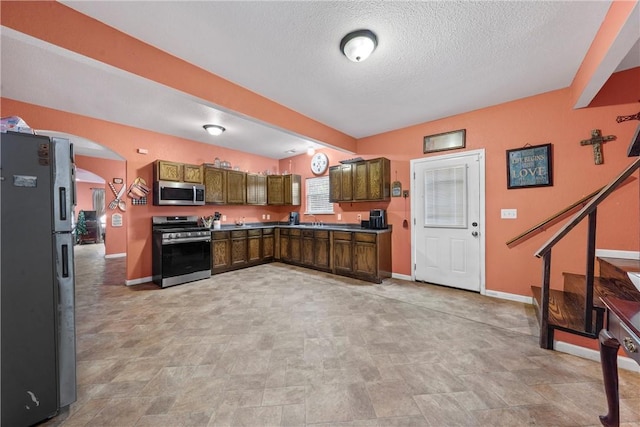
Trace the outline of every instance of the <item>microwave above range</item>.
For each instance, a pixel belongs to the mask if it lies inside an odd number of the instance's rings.
[[[200,184],[166,181],[155,181],[153,189],[153,204],[157,206],[172,205],[205,205],[205,186]]]

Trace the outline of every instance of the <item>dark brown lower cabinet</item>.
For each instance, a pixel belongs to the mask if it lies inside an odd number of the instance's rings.
[[[231,266],[231,256],[230,231],[212,231],[212,246],[211,250],[212,262],[212,273],[214,274],[218,272],[227,271]]]
[[[238,266],[242,266],[247,263],[247,232],[243,230],[231,231],[231,265],[234,267]]]
[[[290,229],[289,250],[289,260],[294,263],[300,264],[302,259],[301,242],[301,238],[302,230],[293,228],[295,229]]]
[[[266,228],[262,230],[262,260],[266,262],[270,261],[274,259],[275,251],[275,237],[274,228]]]
[[[258,229],[247,230],[247,263],[259,263],[262,259],[262,253],[261,249],[262,243],[262,230]]]
[[[224,231],[218,230],[212,232],[212,274],[246,267],[275,260],[360,279],[380,284],[384,278],[391,277],[391,231],[377,232],[330,230],[279,227]]]
[[[334,231],[333,234],[334,269],[334,274],[351,275],[353,268],[352,243],[352,232]]]

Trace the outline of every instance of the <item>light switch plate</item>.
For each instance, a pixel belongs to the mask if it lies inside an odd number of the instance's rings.
[[[501,209],[501,218],[504,219],[517,219],[517,209]]]

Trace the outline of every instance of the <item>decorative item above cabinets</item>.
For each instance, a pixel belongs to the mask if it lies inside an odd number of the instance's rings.
[[[330,201],[335,203],[348,202],[385,201],[389,200],[391,195],[390,166],[390,160],[385,158],[378,158],[374,159],[347,163],[330,167],[329,171],[330,181]]]

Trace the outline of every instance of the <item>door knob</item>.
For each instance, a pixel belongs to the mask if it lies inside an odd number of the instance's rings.
[[[475,231],[474,231],[471,233],[473,237],[477,237],[479,233]]]

